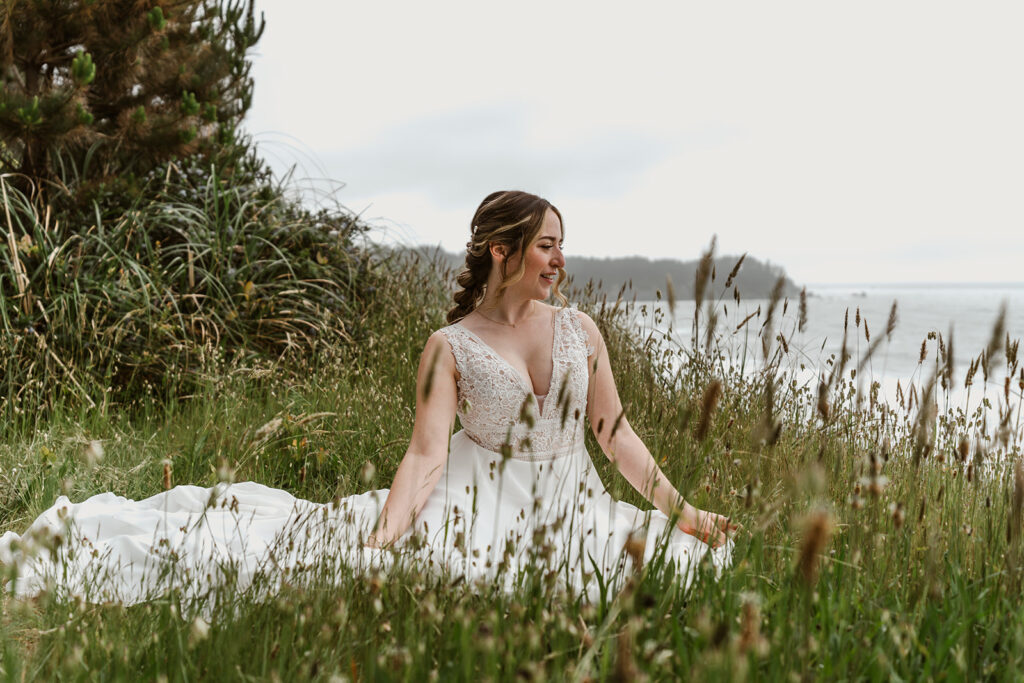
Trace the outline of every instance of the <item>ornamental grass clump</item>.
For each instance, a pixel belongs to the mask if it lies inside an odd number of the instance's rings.
[[[149,192],[124,206],[105,211],[96,203],[92,213],[56,212],[12,187],[9,176],[0,177],[4,204],[0,268],[0,416],[29,418],[69,397],[84,407],[131,403],[143,396],[163,398],[188,394],[213,365],[235,357],[276,359],[308,353],[320,347],[349,344],[361,334],[360,323],[374,294],[377,278],[371,258],[359,241],[367,227],[346,211],[312,213],[287,199],[281,190],[256,182],[229,185],[216,171],[184,173],[169,165],[166,174]]]

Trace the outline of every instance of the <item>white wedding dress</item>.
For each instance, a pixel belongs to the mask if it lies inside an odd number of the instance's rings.
[[[13,576],[6,588],[26,597],[48,590],[94,602],[116,601],[127,604],[148,600],[174,589],[186,600],[210,600],[220,585],[272,593],[283,582],[301,581],[303,576],[338,577],[340,572],[387,568],[399,562],[417,563],[467,582],[485,582],[512,591],[533,566],[567,590],[594,600],[618,585],[632,561],[624,546],[632,534],[641,544],[631,544],[634,557],[642,546],[645,562],[661,552],[678,569],[683,587],[688,586],[705,554],[717,572],[730,562],[731,542],[716,550],[669,524],[665,515],[613,500],[597,475],[583,438],[590,343],[574,308],[564,308],[554,314],[552,390],[548,397],[535,397],[528,382],[484,341],[459,323],[443,328],[459,370],[457,413],[464,428],[451,438],[448,461],[438,483],[409,531],[392,550],[370,550],[360,542],[372,531],[388,491],[373,491],[323,504],[294,498],[290,493],[251,482],[218,485],[211,488],[180,486],[138,502],[104,492],[76,505],[63,495],[20,536],[10,531],[0,538],[0,561]]]

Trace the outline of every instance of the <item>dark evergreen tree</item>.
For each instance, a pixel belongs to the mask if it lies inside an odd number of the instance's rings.
[[[0,171],[15,171],[32,180],[67,179],[69,165],[78,181],[142,175],[165,160],[189,155],[235,140],[235,128],[251,104],[252,82],[246,52],[259,40],[264,22],[256,19],[252,0],[0,0]]]

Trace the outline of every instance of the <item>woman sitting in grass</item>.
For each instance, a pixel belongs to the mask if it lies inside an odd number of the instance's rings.
[[[545,200],[529,193],[509,191],[490,194],[476,211],[450,323],[428,338],[418,369],[416,415],[411,441],[389,490],[372,491],[325,505],[297,499],[286,492],[251,482],[204,487],[180,486],[137,503],[106,492],[75,506],[63,496],[21,537],[9,532],[0,542],[0,561],[18,566],[15,592],[32,595],[50,586],[91,599],[138,602],[173,587],[200,599],[229,574],[236,587],[247,587],[257,576],[274,584],[303,570],[334,560],[348,567],[408,560],[473,581],[495,582],[510,591],[536,567],[568,589],[595,598],[629,567],[661,556],[677,568],[686,587],[706,554],[717,571],[730,562],[731,544],[726,534],[734,528],[725,517],[697,509],[683,500],[624,417],[602,335],[591,318],[566,305],[557,285],[565,278],[561,214]],[[657,509],[648,512],[612,499],[597,475],[584,443],[584,416],[616,469]],[[59,536],[60,572],[46,560]],[[544,303],[553,293],[561,307]],[[451,435],[457,415],[463,429]]]

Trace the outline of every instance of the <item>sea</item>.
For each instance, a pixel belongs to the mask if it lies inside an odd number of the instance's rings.
[[[773,316],[773,331],[783,334],[790,348],[788,369],[800,382],[817,383],[822,375],[828,375],[840,355],[845,331],[847,348],[851,356],[845,375],[860,364],[872,342],[884,339],[863,367],[858,382],[865,388],[878,381],[880,399],[895,407],[913,385],[918,395],[938,366],[940,340],[947,353],[952,346],[953,383],[939,398],[940,407],[961,408],[969,413],[981,406],[989,413],[1007,405],[1020,411],[1023,355],[1009,383],[1009,402],[1005,393],[1008,368],[1006,345],[1024,336],[1024,283],[995,284],[919,283],[911,284],[808,284],[805,326],[800,330],[800,298],[779,302]],[[743,299],[737,304],[731,297],[703,303],[699,317],[702,341],[713,311],[717,339],[734,363],[742,363],[748,373],[764,366],[760,333],[770,305],[767,299]],[[685,347],[691,347],[695,302],[676,301],[673,317],[665,301],[637,302],[634,320],[639,335],[655,331],[671,334],[674,340]],[[999,350],[993,354],[987,382],[980,366],[975,370],[970,387],[966,386],[969,368],[990,345]],[[1003,333],[993,342],[993,333],[1001,316]],[[895,325],[887,336],[888,321],[895,304]]]

